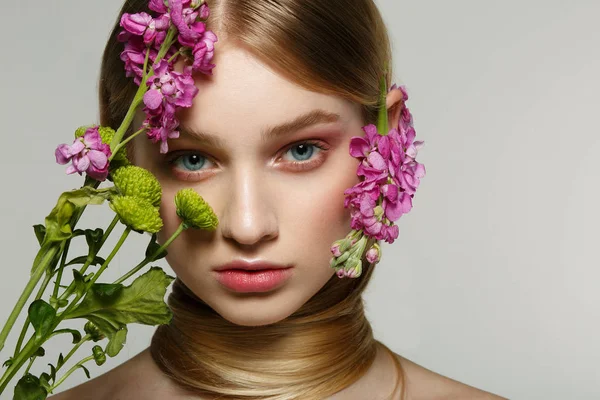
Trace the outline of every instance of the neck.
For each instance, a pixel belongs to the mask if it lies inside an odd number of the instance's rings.
[[[224,319],[177,280],[168,301],[174,313],[173,323],[158,328],[152,340],[151,350],[153,358],[163,372],[188,391],[205,396],[216,396],[224,400],[244,397],[267,399],[323,399],[349,386],[363,376],[375,359],[377,348],[370,325],[365,316],[360,290],[342,282],[334,275],[328,284],[293,315],[275,324],[253,327],[236,325]]]

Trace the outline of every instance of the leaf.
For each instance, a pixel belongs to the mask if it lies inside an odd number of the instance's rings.
[[[126,338],[128,331],[127,326],[123,326],[114,333],[109,335],[109,342],[106,347],[105,352],[109,357],[115,357],[121,350],[124,346],[126,342]]]
[[[13,400],[46,400],[48,393],[41,384],[38,378],[28,373],[20,379],[15,387]]]
[[[93,322],[106,336],[117,331],[129,323],[137,323],[149,325],[167,324],[171,321],[172,313],[164,301],[164,297],[167,288],[174,278],[169,276],[160,267],[153,267],[149,271],[135,279],[131,285],[117,289],[115,285],[94,284],[81,303],[73,310],[65,316],[66,319],[85,318]]]
[[[75,265],[76,264],[84,264],[87,262],[88,256],[79,256],[66,263],[65,266]],[[96,256],[90,264],[91,265],[100,265],[104,264],[105,260],[104,258],[97,256]]]
[[[13,357],[9,357],[9,359],[8,359],[3,363],[3,367],[9,367],[13,364],[14,360]]]
[[[31,357],[43,357],[45,354],[45,349],[43,347],[39,347],[32,355]]]
[[[73,268],[73,283],[75,286],[75,293],[79,295],[82,295],[85,291],[86,290],[85,279],[81,273],[77,270]]]
[[[101,189],[96,189],[86,186],[79,189],[62,193],[58,200],[56,205],[45,220],[46,234],[43,241],[42,246],[54,242],[61,242],[71,237],[73,233],[70,224],[71,218],[77,209],[89,205],[99,205],[108,199],[116,190],[114,187]]]
[[[96,228],[95,230],[87,229],[85,231],[86,241],[90,250],[91,254],[96,254],[99,250],[102,243],[102,239],[104,235],[104,231],[100,228]]]
[[[36,237],[40,245],[41,246],[44,240],[45,234],[46,234],[46,230],[45,226],[41,224],[38,224],[33,226]]]
[[[154,233],[148,245],[145,254],[145,258],[149,258],[157,252],[161,246],[157,241],[157,235],[158,234]],[[154,257],[150,259],[150,263],[151,262],[164,258],[168,254],[166,249],[164,249],[164,250]]]
[[[79,368],[83,369],[88,379],[90,379],[90,373],[88,369],[83,365],[79,365]]]
[[[37,339],[40,339],[51,332],[52,327],[56,314],[56,310],[43,300],[39,299],[30,304],[28,312],[29,318],[35,330]]]
[[[51,377],[49,374],[44,372],[40,376],[40,385],[49,393],[52,386],[50,383]]]
[[[50,366],[51,371],[50,375],[53,381],[57,380],[56,379],[56,369],[53,365],[49,363],[48,365]]]
[[[64,357],[62,353],[60,353],[58,359],[56,368],[61,368],[64,363]]]
[[[69,333],[71,334],[73,338],[72,342],[73,344],[77,344],[82,338],[82,336],[80,332],[76,330],[72,329],[64,328],[66,329],[62,329],[54,331],[53,334],[58,334]]]

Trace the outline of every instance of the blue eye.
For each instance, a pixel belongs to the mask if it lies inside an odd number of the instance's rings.
[[[183,170],[192,171],[197,171],[201,169],[204,165],[206,160],[205,158],[196,153],[189,153],[191,154],[186,154],[176,157],[172,162],[175,166]]]
[[[288,150],[289,151],[293,154],[299,155],[299,161],[305,161],[309,159],[310,159],[314,152],[314,148],[317,147],[313,144],[307,143],[300,143],[302,144],[295,145]],[[298,150],[296,151],[293,150]]]

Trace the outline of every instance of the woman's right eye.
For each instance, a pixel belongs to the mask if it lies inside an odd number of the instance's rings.
[[[211,161],[200,153],[196,152],[190,152],[188,153],[183,153],[174,156],[168,161],[171,167],[175,173],[179,174],[183,174],[184,177],[188,177],[193,174],[206,168],[207,162],[210,166]]]

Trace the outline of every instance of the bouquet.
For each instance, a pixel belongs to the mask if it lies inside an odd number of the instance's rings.
[[[66,166],[66,174],[77,174],[85,178],[81,187],[61,194],[43,224],[35,225],[34,232],[39,244],[39,250],[34,258],[29,280],[0,333],[0,352],[21,313],[27,313],[15,347],[4,359],[4,371],[0,379],[0,395],[15,379],[14,400],[44,399],[55,391],[71,374],[80,369],[90,378],[86,363],[104,364],[108,357],[115,357],[123,349],[128,333],[127,325],[133,323],[151,325],[168,324],[173,316],[163,298],[173,278],[152,263],[165,257],[170,244],[186,229],[216,230],[219,222],[213,210],[195,190],[190,188],[180,190],[173,200],[181,222],[179,228],[161,245],[156,238],[163,225],[159,212],[162,196],[160,182],[148,171],[132,164],[127,160],[126,144],[143,133],[154,143],[159,144],[161,153],[168,152],[168,140],[179,137],[176,110],[190,106],[198,90],[194,84],[192,73],[212,74],[212,62],[217,36],[205,27],[210,11],[204,0],[148,0],[152,13],[123,14],[120,23],[122,30],[118,37],[124,47],[121,57],[126,75],[139,85],[125,118],[117,128],[89,124],[78,128],[71,143],[59,145],[55,151],[56,163]],[[360,160],[357,174],[365,179],[347,191],[344,206],[352,210],[352,231],[344,238],[332,244],[330,265],[340,278],[361,276],[363,258],[373,265],[380,260],[381,250],[377,240],[394,241],[400,232],[394,222],[412,208],[412,198],[426,169],[414,159],[423,142],[416,141],[411,115],[404,103],[409,98],[404,88],[400,86],[403,96],[400,125],[389,130],[385,102],[387,91],[384,77],[381,82],[379,123],[363,127],[367,137],[352,137],[350,154]],[[150,240],[140,262],[114,282],[105,282],[100,278],[133,232],[150,234]],[[61,354],[38,377],[29,372],[37,359],[45,355],[44,347],[57,335],[70,335],[73,347]],[[88,206],[98,206],[106,203],[114,213],[114,218],[103,227],[79,227],[78,223]],[[68,254],[73,241],[86,241],[87,254]],[[146,117],[137,132],[131,129],[134,116],[141,108]],[[112,233],[120,235],[115,246],[109,251],[103,247]],[[79,329],[64,328],[60,324],[69,320],[82,321]],[[186,63],[181,72],[176,71],[175,65],[182,57]],[[83,351],[87,342],[92,349]]]

